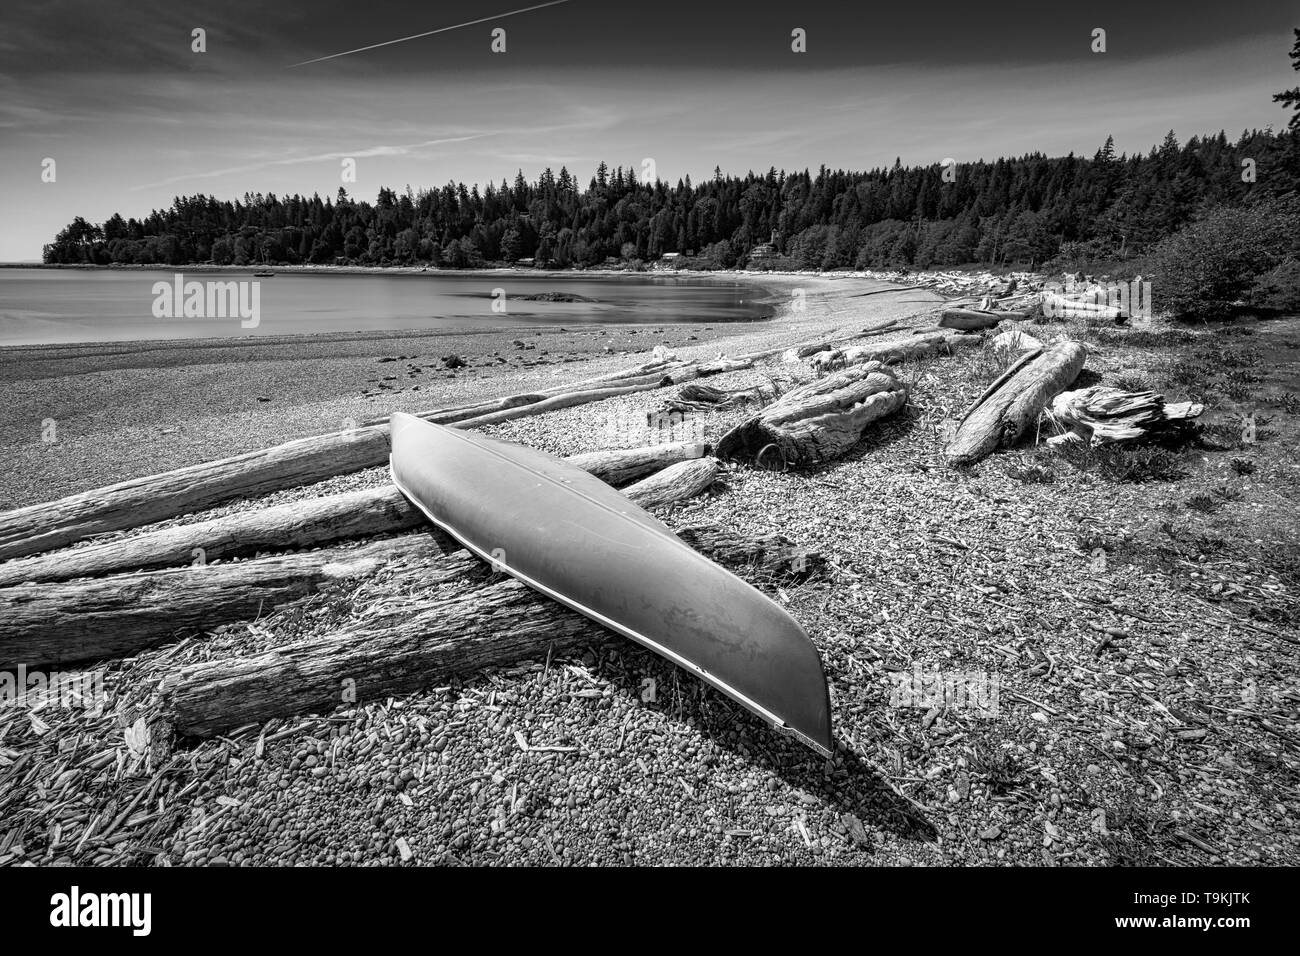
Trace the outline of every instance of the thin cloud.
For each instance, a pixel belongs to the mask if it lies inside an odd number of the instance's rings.
[[[292,64],[288,68],[294,68],[384,47],[491,21],[569,2],[571,0],[551,0],[547,2],[492,16],[440,28],[423,33],[400,38]]]
[[[364,158],[380,156],[395,156],[408,155],[417,150],[437,146],[469,141],[493,135],[493,132],[483,132],[463,136],[438,139],[403,145],[382,145],[354,151],[326,153],[272,160],[213,170],[178,175],[155,182],[130,187],[131,192],[171,185],[192,180],[217,178],[228,175],[235,175],[274,167],[289,166],[351,158]]]

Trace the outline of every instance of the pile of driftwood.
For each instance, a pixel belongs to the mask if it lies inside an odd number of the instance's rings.
[[[929,289],[950,298],[1007,298],[1016,294],[1033,293],[1040,289],[1044,281],[1043,277],[1035,273],[1021,272],[998,275],[988,272],[942,271],[921,271],[891,270],[887,271],[868,271],[863,274],[869,278],[911,285]]]
[[[514,582],[486,576],[486,566],[436,529],[395,489],[388,486],[241,511],[201,521],[142,531],[148,525],[381,464],[388,458],[388,421],[379,419],[348,430],[286,443],[273,448],[151,476],[0,514],[0,669],[108,660],[241,621],[253,620],[320,591],[409,567],[431,586],[424,604],[357,632],[314,638],[246,660],[213,660],[168,682],[169,707],[184,732],[208,733],[309,708],[335,706],[340,672],[376,693],[407,691],[467,669],[544,654],[553,645],[601,638],[600,628]],[[458,428],[469,428],[674,384],[751,366],[758,356],[692,364],[661,355],[653,362],[575,385],[424,413],[423,418]],[[607,482],[644,508],[661,508],[697,495],[714,483],[721,465],[704,443],[674,442],[643,448],[604,450],[573,456],[568,461]],[[800,578],[822,562],[779,535],[747,536],[709,525],[679,529],[684,541],[718,561],[774,578]]]

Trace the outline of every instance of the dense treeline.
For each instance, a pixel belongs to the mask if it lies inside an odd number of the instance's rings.
[[[952,166],[894,167],[863,172],[828,170],[723,176],[719,169],[707,182],[642,183],[630,168],[600,166],[584,191],[569,170],[477,188],[455,183],[427,191],[381,189],[375,203],[354,200],[341,188],[335,198],[248,194],[233,203],[202,195],[176,199],[171,207],[137,220],[116,214],[99,226],[78,218],[45,247],[45,262],[149,265],[300,263],[468,267],[530,259],[538,266],[583,267],[617,262],[637,267],[672,252],[693,267],[866,268],[883,266],[1038,265],[1051,258],[1115,259],[1141,252],[1215,205],[1293,194],[1300,179],[1296,131],[1245,131],[1234,144],[1222,132],[1179,144],[1172,131],[1150,154],[1116,155],[1111,139],[1091,158],[1032,155]]]

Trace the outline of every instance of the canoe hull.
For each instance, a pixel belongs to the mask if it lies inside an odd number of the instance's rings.
[[[392,417],[392,476],[398,487],[434,522],[479,556],[538,591],[692,671],[777,727],[827,755],[832,749],[828,692],[818,652],[798,623],[766,596],[682,543],[666,526],[595,477],[545,453],[396,413]]]

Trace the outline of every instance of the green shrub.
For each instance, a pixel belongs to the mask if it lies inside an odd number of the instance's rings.
[[[1278,201],[1243,207],[1216,207],[1176,233],[1159,242],[1149,257],[1156,273],[1152,284],[1157,306],[1179,317],[1213,317],[1242,304],[1256,304],[1254,298],[1264,293],[1256,285],[1286,262],[1300,257],[1300,216],[1294,204]],[[1284,269],[1277,278],[1282,282],[1292,273]]]
[[[1288,258],[1257,279],[1250,293],[1250,301],[1256,305],[1285,312],[1300,312],[1300,259]]]

